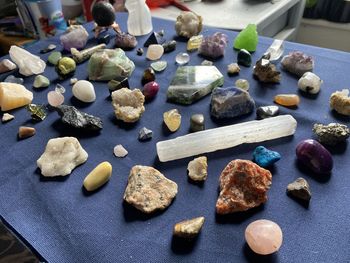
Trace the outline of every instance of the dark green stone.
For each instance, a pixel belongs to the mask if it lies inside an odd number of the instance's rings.
[[[192,132],[196,132],[201,131],[205,129],[204,116],[203,114],[195,114],[191,116],[190,121],[190,131]]]
[[[45,119],[47,115],[46,111],[46,107],[43,105],[30,104],[26,106],[26,108],[31,115],[32,119],[37,121],[41,121]]]
[[[144,84],[145,86],[145,84],[155,80],[156,76],[155,78],[155,73],[153,69],[149,67],[149,68],[146,69],[143,74],[141,82],[143,86]]]
[[[174,40],[167,42],[162,45],[164,49],[164,53],[169,53],[175,50],[176,48],[176,44],[178,43]]]
[[[251,54],[246,50],[244,49],[242,49],[238,52],[237,57],[237,63],[244,66],[249,67],[251,66],[252,62]]]

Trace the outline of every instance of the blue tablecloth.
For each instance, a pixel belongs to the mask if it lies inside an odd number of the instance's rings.
[[[202,185],[194,185],[188,181],[186,167],[191,158],[164,163],[157,161],[155,142],[188,134],[190,116],[195,113],[203,113],[206,117],[205,123],[207,129],[255,119],[255,114],[220,122],[211,119],[209,113],[210,95],[190,106],[177,105],[166,102],[166,91],[177,67],[174,60],[177,53],[186,51],[186,43],[179,40],[176,51],[162,56],[168,63],[167,69],[156,76],[161,88],[155,100],[145,105],[146,110],[139,122],[127,126],[115,119],[106,83],[94,82],[97,98],[93,104],[83,104],[73,99],[69,79],[61,83],[66,89],[66,103],[103,119],[104,127],[100,134],[87,134],[66,129],[61,125],[57,112],[51,112],[43,122],[34,123],[24,108],[11,111],[16,117],[13,121],[0,125],[1,136],[0,153],[0,215],[49,262],[284,262],[349,262],[350,202],[349,150],[347,144],[331,148],[335,163],[332,175],[328,177],[314,175],[296,164],[295,147],[300,140],[313,137],[311,128],[314,122],[328,123],[333,122],[349,123],[349,119],[330,111],[328,100],[332,92],[350,87],[350,54],[292,43],[285,43],[286,52],[300,50],[315,57],[315,71],[324,81],[321,92],[312,98],[301,95],[301,103],[297,109],[281,108],[281,114],[291,114],[298,120],[298,127],[294,136],[266,142],[261,144],[282,154],[282,158],[272,169],[273,179],[268,202],[264,205],[246,212],[221,217],[215,214],[215,205],[218,194],[218,177],[228,162],[234,159],[251,159],[253,150],[258,144],[242,145],[234,148],[207,154],[209,169],[208,180]],[[123,202],[123,195],[131,167],[138,164],[153,166],[179,185],[179,191],[177,197],[166,211],[152,215],[144,215]],[[60,136],[76,136],[89,155],[87,162],[74,170],[71,175],[64,178],[48,179],[42,178],[35,162],[43,152],[48,140]],[[286,72],[282,73],[281,84],[261,84],[252,78],[252,68],[242,67],[239,76],[229,77],[226,73],[226,68],[229,63],[235,62],[237,53],[232,48],[236,32],[224,31],[230,37],[225,56],[214,63],[225,75],[225,86],[231,86],[239,78],[247,78],[250,83],[250,93],[258,106],[273,104],[273,96],[280,93],[298,93],[297,78]],[[279,252],[267,257],[260,257],[252,253],[245,243],[244,232],[247,225],[252,221],[265,218],[277,222],[283,230],[284,242]],[[83,178],[101,161],[109,161],[113,166],[113,174],[109,182],[100,191],[87,196],[82,189]],[[183,242],[172,238],[173,225],[178,221],[204,215],[206,220],[199,238],[194,242]],[[286,195],[286,185],[301,176],[309,181],[313,195],[308,209]],[[25,86],[34,92],[34,103],[45,103],[48,91],[53,90],[57,77],[53,67],[48,65],[44,73],[52,82],[49,88],[38,90],[32,88],[34,76],[25,78]],[[170,134],[163,128],[162,113],[176,107],[182,115],[182,126],[177,132]],[[135,62],[136,68],[130,79],[131,88],[140,88],[142,73],[150,63],[144,56],[136,56],[136,49],[126,53]],[[157,19],[153,19],[154,30],[165,29],[165,36],[169,40],[175,37],[174,22]],[[16,140],[18,129],[20,125],[34,126],[38,132],[35,136],[21,141]],[[259,59],[271,43],[272,39],[260,37],[257,51],[253,55],[254,62]],[[142,143],[137,140],[139,129],[145,126],[154,131],[153,140]],[[32,53],[39,54],[39,50],[51,43],[58,43],[58,37],[45,41],[41,41],[27,49]],[[116,144],[122,144],[130,152],[125,158],[119,159],[113,156],[113,149]],[[79,79],[87,79],[87,62],[78,66],[75,76]],[[191,60],[189,65],[199,65],[203,59],[196,52],[190,54]],[[126,16],[118,14],[117,19],[122,29],[126,31]],[[88,46],[96,45],[91,24],[86,27],[91,34]],[[205,27],[203,34],[210,35],[218,30]],[[139,47],[143,47],[146,37],[139,37]],[[49,54],[40,55],[45,61]]]

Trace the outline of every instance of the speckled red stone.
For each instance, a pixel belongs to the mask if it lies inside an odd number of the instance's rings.
[[[216,212],[219,214],[225,214],[247,210],[258,206],[267,201],[267,192],[271,184],[272,176],[269,171],[248,160],[243,160],[237,159],[230,162],[221,173],[220,178],[220,193],[216,205]]]

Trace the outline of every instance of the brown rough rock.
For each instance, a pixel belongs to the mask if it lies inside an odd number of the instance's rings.
[[[146,166],[137,165],[131,168],[128,180],[128,184],[125,191],[124,196],[124,200],[139,210],[145,213],[151,213],[157,210],[162,210],[168,207],[177,193],[178,187],[176,183],[168,179],[155,168]]]
[[[205,219],[204,217],[199,217],[188,220],[182,221],[176,224],[175,224],[173,232],[174,236],[185,238],[193,238],[197,236],[201,230],[202,227],[204,223]]]
[[[272,176],[269,171],[248,160],[243,160],[237,159],[232,161],[225,167],[220,176],[220,193],[216,205],[216,212],[219,214],[227,214],[235,212],[244,211],[258,206],[267,201],[267,191],[271,184]]]

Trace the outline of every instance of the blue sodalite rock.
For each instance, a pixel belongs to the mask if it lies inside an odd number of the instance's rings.
[[[280,160],[281,156],[278,152],[269,150],[263,146],[260,146],[256,147],[253,153],[253,159],[255,163],[262,167],[268,167],[270,166],[279,160]]]
[[[254,100],[250,97],[249,93],[243,90],[236,87],[228,87],[226,88],[219,88],[215,89],[212,93],[211,102],[211,115],[214,117],[219,119],[224,118],[230,118],[239,116],[250,113],[254,110],[255,104]]]

